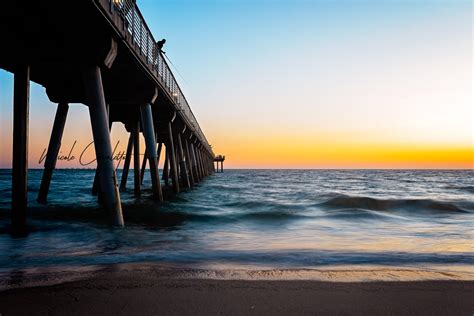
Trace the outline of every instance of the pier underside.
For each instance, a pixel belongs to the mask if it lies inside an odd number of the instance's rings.
[[[161,178],[167,183],[171,180],[173,191],[177,193],[192,186],[214,171],[213,163],[214,155],[173,75],[156,44],[138,8],[133,1],[92,0],[74,2],[46,0],[30,2],[8,2],[2,5],[0,16],[0,33],[3,43],[0,53],[0,67],[15,74],[14,109],[14,131],[12,225],[17,231],[25,228],[27,202],[26,197],[28,158],[29,82],[33,81],[44,87],[48,96],[58,107],[45,162],[45,170],[38,197],[39,202],[46,203],[49,187],[60,145],[69,103],[84,103],[89,109],[98,165],[93,190],[110,215],[112,225],[124,226],[121,208],[119,186],[111,157],[110,128],[113,122],[123,123],[130,136],[120,189],[125,190],[131,157],[134,156],[135,179],[142,179],[146,163],[151,171],[154,196],[159,201],[163,200]],[[146,142],[144,161],[139,161],[139,136],[142,132]],[[161,176],[158,170],[158,159],[162,150],[166,152],[165,170]],[[140,194],[140,181],[135,180],[134,189],[136,194]]]

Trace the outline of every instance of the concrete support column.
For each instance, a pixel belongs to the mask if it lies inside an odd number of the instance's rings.
[[[54,170],[56,166],[57,158],[60,150],[62,137],[69,107],[67,103],[59,103],[58,105],[52,130],[49,144],[45,161],[43,174],[37,199],[38,203],[46,203],[52,176]]]
[[[207,165],[207,157],[203,149],[201,149],[201,153],[203,164],[204,171],[206,176],[209,176],[209,171]]]
[[[143,182],[145,174],[146,166],[148,158],[147,149],[145,149],[145,152],[143,156],[142,161],[140,175],[140,184],[143,185]]]
[[[178,149],[177,135],[173,135],[174,144],[175,160],[176,162],[177,176],[180,186],[180,190],[182,189],[183,183],[181,183],[180,162],[180,153]]]
[[[96,196],[97,194],[99,198],[99,202],[103,201],[100,195],[99,180],[98,171],[96,167],[94,180],[92,188],[92,195]],[[112,127],[112,123],[109,118],[110,116],[110,109],[109,104],[106,104],[107,117],[109,128],[109,134],[110,132]]]
[[[157,154],[157,165],[159,169],[159,167],[160,159],[163,146],[163,143],[159,142],[161,143],[158,143]]]
[[[212,174],[211,173],[210,162],[209,158],[210,160],[208,153],[206,152],[204,152],[205,157],[206,169],[208,175]]]
[[[198,144],[196,144],[195,149],[195,153],[197,165],[197,169],[200,176],[200,180],[202,180],[204,177],[204,175],[202,171],[201,164],[200,155],[199,151]]]
[[[13,123],[13,140],[12,163],[12,214],[11,218],[12,228],[14,232],[21,232],[26,229],[27,207],[27,186],[28,182],[27,178],[28,168],[28,136],[29,114],[30,73],[30,68],[26,64],[17,68],[14,77]]]
[[[159,142],[161,143],[158,143],[157,154],[157,168],[159,171],[160,160],[161,154],[163,147],[163,143]],[[163,174],[161,178],[159,176],[158,178],[160,182],[160,186],[161,184],[161,180],[159,179],[163,179],[164,172],[164,168],[163,170]],[[156,133],[155,136],[156,141],[158,141],[158,137]]]
[[[193,186],[195,182],[193,171],[193,166],[192,159],[190,153],[188,140],[185,136],[184,141],[184,145],[186,157],[187,165],[189,173],[189,178],[191,186]]]
[[[209,155],[206,151],[205,156],[206,154],[206,166],[207,174],[210,175],[212,174],[212,172],[214,169],[211,164],[211,161],[209,157]]]
[[[201,152],[202,166],[204,170],[204,173],[206,177],[209,175],[208,173],[206,159],[205,153],[203,151],[201,147]]]
[[[201,144],[199,148],[199,153],[201,164],[201,166],[204,177],[207,177],[207,173],[205,167],[205,165],[203,153],[201,145],[202,146]]]
[[[163,197],[162,193],[161,184],[159,177],[156,138],[153,122],[153,118],[151,106],[150,104],[145,104],[140,106],[141,116],[143,127],[143,133],[145,137],[146,147],[146,155],[148,158],[152,180],[152,184],[154,195],[158,200],[163,201]]]
[[[178,148],[180,159],[179,163],[180,167],[180,174],[183,185],[187,188],[190,188],[190,183],[186,163],[186,159],[184,153],[182,142],[181,133],[177,133],[178,144]]]
[[[166,186],[169,186],[169,151],[170,151],[168,147],[166,147],[165,156],[165,160],[163,170],[163,179],[165,183]]]
[[[141,194],[141,188],[140,165],[140,123],[138,120],[134,125],[132,129],[133,141],[133,145],[134,167],[134,194],[138,196],[139,195]]]
[[[199,145],[198,148],[198,155],[199,167],[201,171],[201,173],[204,179],[206,176],[206,175],[203,165],[202,151],[201,150]]]
[[[115,171],[112,158],[112,150],[105,98],[103,88],[100,68],[97,65],[86,69],[84,72],[84,83],[87,101],[89,109],[97,161],[97,166],[99,173],[100,187],[103,197],[105,208],[110,212],[113,225],[120,226],[124,225],[120,198]]]
[[[208,172],[210,176],[212,174],[214,169],[211,161],[210,158],[209,154],[206,151],[206,167],[208,171]]]
[[[195,148],[193,143],[190,143],[190,149],[192,157],[193,169],[194,174],[195,178],[195,181],[198,182],[202,179],[201,178],[198,168],[196,155]]]
[[[175,193],[179,193],[180,189],[179,184],[177,166],[177,162],[175,152],[175,147],[173,137],[171,122],[170,123],[169,121],[168,126],[169,146],[167,146],[167,151],[169,147],[170,153],[169,158],[170,166],[172,181],[173,189]]]
[[[120,187],[120,191],[124,191],[126,190],[126,186],[129,170],[133,146],[133,136],[131,132],[129,138],[129,139],[127,147],[125,160],[123,169],[122,174]]]

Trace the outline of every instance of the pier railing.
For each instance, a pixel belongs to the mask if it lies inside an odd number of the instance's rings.
[[[147,63],[152,65],[165,89],[167,89],[174,102],[182,113],[192,128],[197,137],[199,138],[211,153],[213,151],[200,127],[174,75],[165,59],[145,21],[137,5],[135,0],[108,0],[111,7],[113,6],[115,11],[119,12],[124,22],[127,31],[131,36],[135,45],[146,59]]]

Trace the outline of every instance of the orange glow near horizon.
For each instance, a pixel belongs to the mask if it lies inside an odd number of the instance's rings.
[[[467,133],[456,134],[450,139],[441,139],[435,134],[431,139],[421,132],[406,135],[393,129],[387,130],[379,129],[375,132],[368,130],[345,129],[339,128],[331,130],[323,127],[319,128],[301,126],[297,129],[292,129],[288,126],[278,129],[279,124],[272,126],[259,126],[250,122],[243,128],[239,128],[239,121],[228,123],[228,127],[220,126],[214,122],[204,123],[207,128],[205,132],[216,154],[226,155],[225,168],[255,168],[316,169],[320,168],[365,169],[474,169],[474,147],[472,139]],[[86,106],[74,105],[69,109],[75,119],[67,120],[62,142],[61,155],[67,155],[76,140],[72,154],[76,158],[70,161],[58,161],[57,168],[95,168],[95,163],[84,166],[79,163],[79,157],[83,151],[82,161],[87,162],[93,160],[95,155],[93,146],[85,147],[93,140]],[[48,113],[40,123],[33,121],[30,127],[29,160],[29,168],[42,168],[44,163],[38,161],[48,145],[54,114],[55,105],[50,105]],[[114,123],[112,130],[112,144],[116,153],[125,152],[128,140],[128,134],[122,124]],[[11,133],[1,134],[2,149],[0,156],[0,168],[11,168]],[[142,138],[141,145],[142,154],[145,147]],[[33,106],[33,112],[39,110]],[[11,126],[5,130],[11,130]]]
[[[219,152],[226,155],[225,167],[230,168],[311,168],[374,169],[474,169],[474,146],[464,146],[388,143],[368,143],[344,141],[335,139],[325,141],[304,139],[298,141],[282,138],[267,138],[263,140],[254,140],[248,139],[240,143],[223,141],[215,144]]]
[[[263,138],[242,138],[238,136],[224,135],[214,139],[214,149],[216,154],[226,154],[225,168],[261,168],[316,169],[320,168],[363,169],[474,169],[474,146],[464,145],[420,144],[414,143],[363,141],[356,139],[352,139],[347,135],[331,135],[305,136],[289,135],[267,135]],[[58,161],[58,168],[95,168],[95,162],[85,166],[80,164],[79,159],[82,153],[82,162],[88,162],[94,159],[95,153],[92,145],[86,148],[92,140],[91,131],[86,131],[77,139],[71,133],[66,132],[62,144],[61,155],[68,155],[75,140],[76,144],[72,152],[73,161]],[[39,163],[39,159],[47,146],[48,134],[43,134],[40,139],[37,135],[35,141],[30,143],[29,154],[30,168],[41,168],[44,163]],[[120,124],[116,124],[113,129],[112,142],[116,153],[125,152],[128,139],[128,134]],[[7,167],[11,157],[11,150],[2,153],[2,167]],[[142,152],[145,148],[142,138],[141,145]],[[124,166],[122,160],[120,167]],[[162,158],[160,165],[164,162]]]

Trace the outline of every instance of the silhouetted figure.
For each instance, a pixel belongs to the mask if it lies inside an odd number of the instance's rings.
[[[162,49],[165,43],[166,43],[166,39],[163,39],[161,40],[156,43],[159,51],[163,53],[165,53]]]
[[[153,51],[153,60],[154,64],[158,64],[158,60],[159,54],[160,52],[164,54],[166,53],[162,50],[162,49],[166,41],[167,40],[163,39],[157,42],[156,41],[156,46]]]

